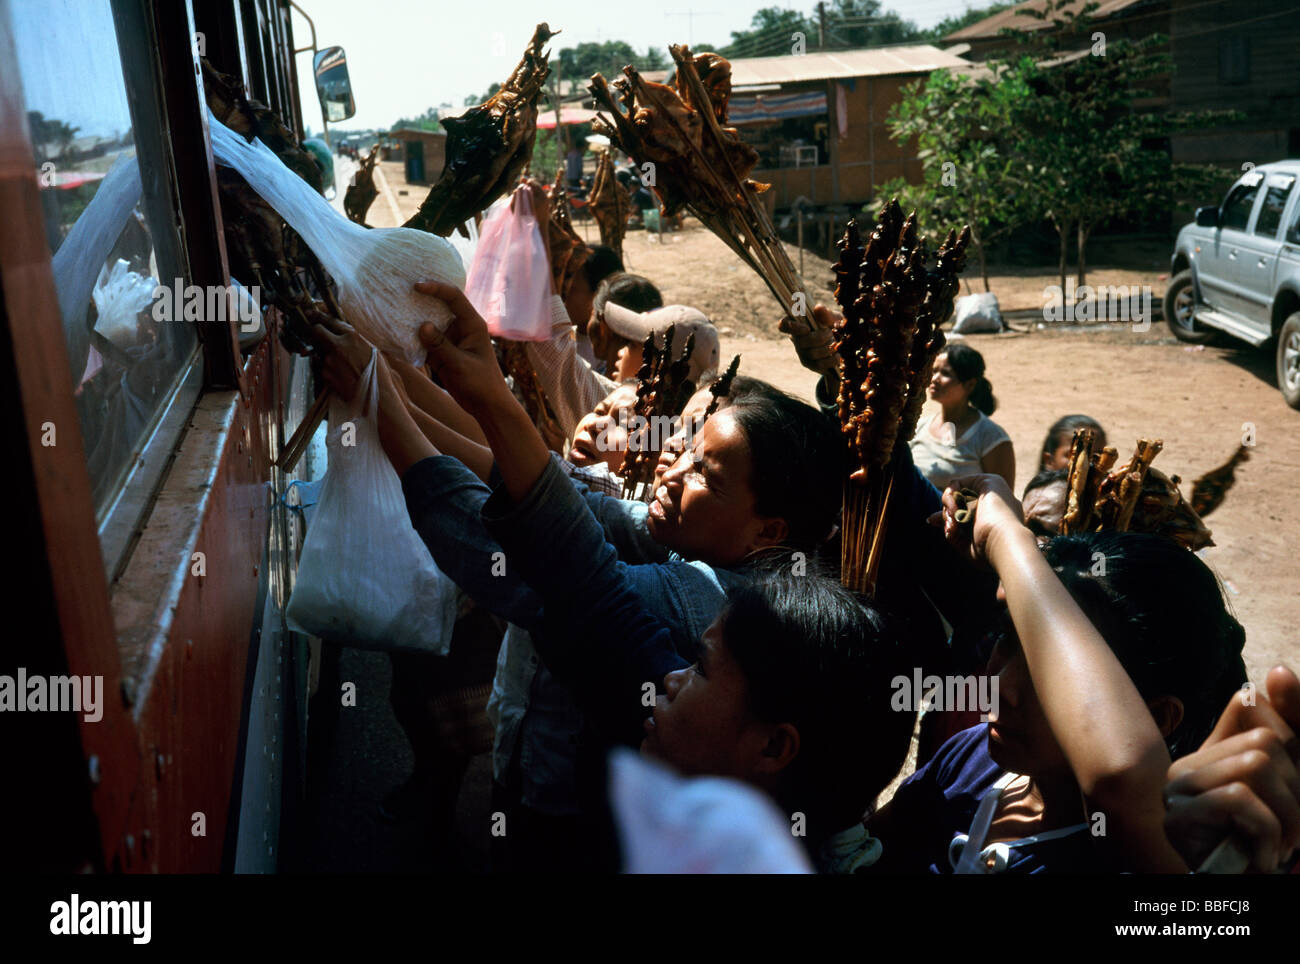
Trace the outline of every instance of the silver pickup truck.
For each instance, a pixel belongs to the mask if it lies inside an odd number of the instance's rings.
[[[1172,333],[1182,341],[1202,344],[1221,332],[1258,347],[1275,340],[1278,387],[1289,405],[1300,410],[1300,186],[1300,160],[1289,160],[1253,167],[1233,185],[1220,206],[1198,208],[1194,222],[1179,231],[1171,264],[1171,280],[1164,298],[1164,314]]]

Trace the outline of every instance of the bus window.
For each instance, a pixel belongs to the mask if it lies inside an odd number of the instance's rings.
[[[61,316],[71,367],[67,374],[76,398],[97,515],[102,525],[147,446],[173,444],[159,424],[183,382],[191,386],[198,343],[194,323],[172,313],[187,282],[164,160],[136,144],[145,128],[159,129],[153,90],[128,90],[122,62],[149,55],[140,39],[118,36],[111,0],[10,0],[11,22]],[[168,289],[169,298],[157,298],[156,289]]]

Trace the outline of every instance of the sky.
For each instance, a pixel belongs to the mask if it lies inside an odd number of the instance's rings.
[[[449,102],[459,114],[468,95],[481,95],[494,82],[502,82],[518,61],[539,20],[562,32],[550,42],[553,50],[587,41],[624,40],[640,51],[653,44],[666,54],[670,42],[726,44],[732,31],[746,29],[756,8],[783,5],[807,13],[815,8],[815,0],[793,3],[770,0],[623,0],[601,3],[584,0],[473,0],[466,2],[439,0],[297,0],[315,23],[318,47],[340,44],[346,49],[357,114],[341,126],[348,129],[385,128],[401,117],[419,116],[428,108]],[[883,7],[924,28],[985,2],[964,0],[885,0]],[[304,124],[319,132],[322,120],[310,73],[310,52],[297,55]],[[310,29],[296,11],[293,16],[296,47],[310,44]]]

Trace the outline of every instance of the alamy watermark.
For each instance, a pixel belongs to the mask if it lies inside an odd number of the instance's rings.
[[[0,712],[81,712],[85,722],[98,722],[102,719],[103,676],[56,676],[28,675],[25,667],[18,667],[15,676],[0,675]]]
[[[1150,330],[1152,310],[1152,290],[1150,285],[1083,285],[1076,287],[1074,278],[1067,278],[1064,292],[1059,284],[1044,287],[1043,318],[1045,322],[1087,323],[1116,322],[1133,322],[1133,331],[1140,333]]]
[[[996,715],[998,706],[998,676],[923,676],[922,669],[917,666],[910,677],[902,675],[895,676],[890,684],[894,691],[891,701],[891,709],[900,712],[952,712],[979,711],[982,722],[988,720],[990,714]]]
[[[209,286],[187,285],[178,277],[171,286],[159,284],[153,290],[152,318],[158,322],[185,321],[189,322],[240,321],[240,331],[247,333],[257,331],[261,323],[260,290],[258,286],[245,287],[215,285]]]

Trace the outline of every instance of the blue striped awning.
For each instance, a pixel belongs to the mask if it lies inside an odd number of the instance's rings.
[[[763,94],[742,98],[733,98],[729,104],[728,114],[729,124],[736,125],[822,114],[827,112],[827,99],[824,90],[800,93],[768,95]]]

